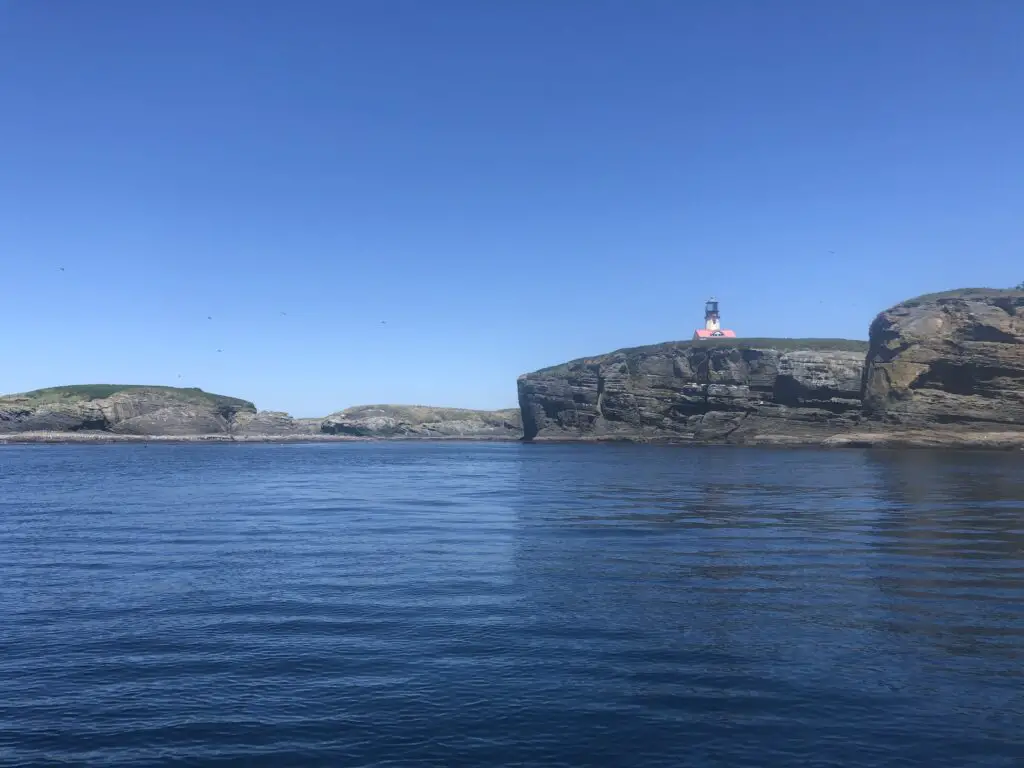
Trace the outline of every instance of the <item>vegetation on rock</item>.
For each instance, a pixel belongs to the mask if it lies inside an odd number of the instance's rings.
[[[257,410],[252,402],[237,398],[208,393],[199,388],[183,388],[155,385],[86,384],[88,385],[71,385],[38,389],[22,393],[0,396],[0,401],[10,401],[15,400],[35,405],[83,402],[106,399],[118,394],[138,394],[147,393],[171,396],[185,403],[209,406],[219,409],[227,407],[242,410]]]
[[[175,435],[181,436],[230,433],[238,416],[255,414],[255,406],[249,401],[205,392],[197,388],[180,388],[161,386],[96,384],[55,387],[0,397],[0,433],[41,432],[107,432],[123,434],[162,436]]]

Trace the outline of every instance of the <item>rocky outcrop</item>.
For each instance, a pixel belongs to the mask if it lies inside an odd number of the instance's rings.
[[[232,434],[238,436],[280,436],[313,435],[321,432],[322,419],[303,419],[295,418],[284,412],[272,411],[259,411],[254,413],[241,413],[237,415],[232,426]]]
[[[62,435],[77,435],[81,440],[145,438],[218,439],[251,441],[272,440],[383,438],[406,438],[519,439],[522,434],[519,409],[496,411],[384,405],[354,407],[325,418],[296,418],[279,411],[258,411],[251,402],[190,389],[151,386],[83,385],[45,389],[0,398],[0,441],[17,440],[39,442],[59,441]]]
[[[207,393],[195,388],[186,389],[167,387],[96,385],[53,388],[0,397],[0,434],[32,432],[71,432],[100,431],[126,435],[178,436],[230,433],[237,418],[244,414],[256,414],[255,406],[248,401]]]
[[[322,422],[321,431],[328,434],[362,437],[439,439],[450,438],[473,439],[518,439],[523,435],[519,410],[486,411],[416,406],[371,405],[350,408],[329,416]]]
[[[824,445],[828,446],[1024,448],[1024,290],[965,289],[911,299],[881,313],[870,326],[870,343],[814,340],[733,340],[671,343],[622,351],[572,362],[520,377],[518,386],[525,438],[532,440],[654,440]]]
[[[946,429],[989,430],[1004,428],[1024,428],[1024,291],[1002,291],[987,289],[968,289],[920,297],[903,303],[879,314],[872,324],[864,385],[864,414],[873,422],[910,428],[941,426]]]
[[[818,441],[840,430],[852,428],[860,418],[865,342],[838,340],[732,340],[722,341],[677,342],[625,350],[573,362],[519,377],[518,388],[525,438],[531,440],[592,439],[753,442]]]

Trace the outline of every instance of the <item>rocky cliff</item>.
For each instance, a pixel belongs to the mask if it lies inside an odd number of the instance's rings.
[[[860,417],[863,368],[867,342],[840,340],[770,340],[676,342],[619,351],[606,355],[582,359],[519,377],[518,388],[525,438],[535,440],[568,439],[610,439],[698,441],[804,441],[822,438],[838,430],[852,428]]]
[[[320,428],[323,433],[367,437],[439,439],[448,438],[496,439],[519,439],[522,435],[520,412],[516,409],[486,411],[418,406],[367,405],[347,409],[324,418]]]
[[[864,407],[866,416],[876,423],[913,428],[941,426],[946,429],[992,429],[1024,427],[1024,291],[1002,291],[987,289],[968,289],[919,297],[905,302],[879,314],[871,326],[864,385]]]
[[[256,407],[248,401],[207,393],[199,389],[152,386],[87,385],[49,388],[0,398],[0,433],[101,431],[125,435],[177,436],[230,433],[238,417],[256,415]]]
[[[734,340],[666,343],[582,359],[519,377],[518,387],[525,437],[531,440],[597,440],[604,439],[901,446],[1024,447],[1024,290],[965,289],[911,299],[881,313],[870,326],[869,342],[814,340]]]

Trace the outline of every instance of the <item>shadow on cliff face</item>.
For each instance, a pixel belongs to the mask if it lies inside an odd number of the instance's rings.
[[[973,395],[999,376],[999,370],[970,364],[959,364],[949,361],[937,361],[932,363],[907,386],[911,391],[933,389],[956,395]]]
[[[521,415],[523,434],[523,440],[530,441],[536,437],[539,431],[539,427],[534,408],[534,403],[531,401],[529,393],[525,390],[521,379],[517,386],[518,394],[518,399]]]

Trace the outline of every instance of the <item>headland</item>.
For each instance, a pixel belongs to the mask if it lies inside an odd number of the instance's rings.
[[[521,376],[517,385],[526,441],[612,441],[778,445],[1000,448],[1024,448],[1024,290],[964,289],[910,299],[879,314],[870,325],[868,341],[828,339],[745,339],[719,334],[718,302],[708,302],[705,329],[698,329],[690,341],[669,342],[583,358]]]

